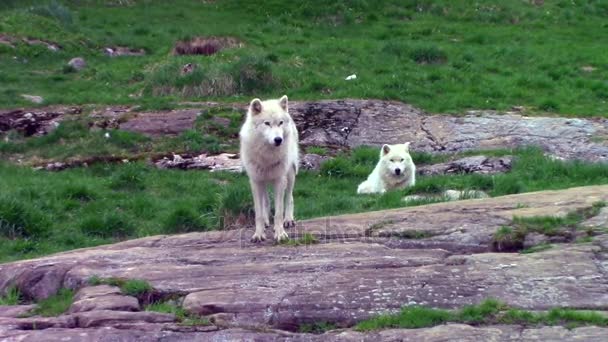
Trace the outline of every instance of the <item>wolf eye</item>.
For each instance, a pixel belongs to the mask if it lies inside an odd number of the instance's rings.
[[[279,122],[279,126],[283,124],[285,122],[281,121]]]
[[[269,126],[271,125],[270,122],[267,121],[263,123],[266,125]]]
[[[401,157],[400,162],[403,162],[405,160],[402,158]]]

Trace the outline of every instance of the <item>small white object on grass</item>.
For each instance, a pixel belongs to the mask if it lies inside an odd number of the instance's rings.
[[[344,79],[346,80],[349,81],[347,80],[352,80],[357,78],[356,74],[353,74],[348,76]]]
[[[108,132],[106,132],[104,136],[106,138],[110,138],[110,133]]]

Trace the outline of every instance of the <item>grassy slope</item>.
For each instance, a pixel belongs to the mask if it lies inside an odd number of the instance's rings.
[[[132,163],[125,165],[112,165],[96,164],[88,168],[72,169],[57,174],[0,164],[0,218],[0,261],[16,260],[84,246],[92,246],[133,237],[157,234],[216,229],[235,220],[241,213],[252,215],[252,204],[248,181],[244,175],[187,171],[158,170],[140,163]],[[479,189],[488,191],[492,196],[545,189],[557,189],[580,185],[602,184],[608,182],[608,167],[551,161],[535,150],[512,151],[520,158],[511,173],[498,175],[469,175],[426,177],[420,178],[416,186],[404,192],[398,191],[379,196],[356,196],[356,185],[365,178],[376,162],[377,153],[375,149],[360,148],[349,155],[342,156],[325,165],[320,173],[302,172],[298,177],[294,195],[298,219],[327,215],[401,207],[403,194],[438,192],[447,189]],[[424,155],[415,155],[417,163],[429,158]]]
[[[16,51],[0,46],[0,107],[26,104],[17,95],[23,93],[42,95],[51,103],[141,103],[165,107],[169,101],[185,99],[178,94],[162,97],[152,96],[152,90],[162,83],[179,89],[185,84],[192,86],[234,69],[239,57],[252,57],[268,65],[275,82],[255,85],[267,89],[261,92],[245,88],[221,93],[218,99],[244,101],[253,95],[264,97],[286,93],[298,99],[337,98],[347,97],[399,99],[434,112],[459,112],[471,108],[505,109],[516,104],[566,115],[606,115],[608,107],[608,59],[603,42],[608,20],[608,5],[601,1],[574,2],[565,0],[547,1],[540,7],[525,1],[435,1],[367,0],[299,2],[268,1],[261,5],[246,1],[186,1],[132,0],[130,6],[106,5],[117,1],[63,1],[66,7],[38,5],[37,13],[48,13],[46,18],[25,9],[28,1],[8,1],[0,15],[0,32],[55,40],[66,48],[60,53],[51,53],[42,48],[19,47]],[[175,40],[196,35],[230,35],[243,39],[247,48],[225,51],[211,57],[173,57],[169,55]],[[149,54],[144,57],[109,58],[100,53],[101,46],[122,45],[145,48]],[[167,70],[193,61],[213,73],[184,79]],[[78,55],[86,57],[90,66],[83,73],[64,73],[62,69],[67,60]],[[358,74],[357,80],[346,82],[344,76]],[[597,70],[590,72],[581,71],[582,66],[593,66]],[[143,91],[143,98],[129,97]]]

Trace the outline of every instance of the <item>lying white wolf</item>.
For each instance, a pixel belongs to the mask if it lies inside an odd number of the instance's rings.
[[[416,169],[409,152],[409,148],[410,142],[404,144],[390,145],[383,145],[380,152],[380,159],[376,166],[367,179],[358,186],[357,194],[380,193],[396,189],[401,189],[415,184],[415,177]]]
[[[270,209],[267,188],[270,184],[274,187],[275,201],[274,230],[274,238],[278,241],[289,238],[284,229],[295,226],[294,215],[293,189],[298,168],[298,131],[288,112],[288,97],[284,95],[281,99],[262,101],[256,98],[251,101],[245,122],[240,131],[240,153],[243,166],[249,177],[252,191],[255,211],[255,232],[251,241],[260,241],[266,239],[264,229],[269,223],[269,213]]]

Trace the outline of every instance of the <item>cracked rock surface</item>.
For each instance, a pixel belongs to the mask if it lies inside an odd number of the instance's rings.
[[[154,236],[100,247],[76,250],[36,259],[0,265],[0,292],[15,284],[29,299],[46,298],[61,287],[79,289],[73,309],[79,302],[112,298],[87,307],[89,311],[75,309],[58,317],[38,317],[18,318],[14,314],[0,316],[0,340],[13,341],[60,340],[70,338],[75,341],[119,340],[130,341],[287,340],[292,341],[431,340],[455,339],[465,341],[578,340],[599,341],[605,339],[608,328],[582,327],[570,330],[560,327],[501,325],[475,327],[458,323],[414,330],[396,329],[362,333],[348,328],[357,322],[380,313],[395,312],[405,304],[454,309],[493,297],[513,307],[534,310],[562,307],[603,311],[608,307],[608,235],[600,228],[591,243],[561,243],[548,250],[529,254],[492,252],[491,241],[496,230],[510,222],[514,216],[563,215],[572,211],[591,207],[595,202],[608,201],[608,186],[590,186],[557,191],[547,191],[339,216],[302,221],[288,233],[295,239],[306,233],[314,235],[320,243],[300,246],[276,245],[270,241],[260,244],[249,243],[252,228],[166,236]],[[185,327],[176,323],[174,315],[143,311],[132,300],[108,286],[87,287],[87,280],[93,275],[103,278],[112,277],[147,280],[159,294],[180,296],[187,311],[208,317],[215,326]],[[327,321],[342,329],[316,335],[296,333],[301,325]]]
[[[515,112],[472,111],[459,116],[447,115],[430,115],[408,104],[394,101],[344,99],[346,100],[300,101],[290,101],[290,112],[298,127],[302,146],[323,146],[333,148],[350,148],[363,145],[380,146],[386,143],[391,144],[411,142],[411,150],[435,153],[452,153],[473,150],[514,148],[524,146],[537,145],[556,158],[565,159],[577,159],[594,162],[608,162],[608,119],[596,118],[527,117]],[[194,127],[196,119],[203,110],[220,107],[245,113],[247,103],[225,104],[211,102],[183,103],[187,108],[165,111],[148,111],[136,112],[134,108],[112,107],[94,109],[91,115],[94,127],[113,127],[153,136],[178,134]],[[24,130],[29,134],[40,134],[54,127],[45,124],[56,118],[55,114],[64,115],[56,110],[37,110],[0,111],[0,133],[11,129]],[[28,113],[40,118],[32,125],[28,121],[32,117]]]

